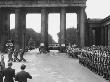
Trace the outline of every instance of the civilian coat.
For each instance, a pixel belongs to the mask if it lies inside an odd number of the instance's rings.
[[[15,81],[22,82],[27,82],[27,78],[32,79],[32,77],[28,72],[24,71],[21,71],[17,73],[15,77]]]
[[[3,75],[5,78],[4,77],[4,82],[14,82],[13,78],[15,77],[15,69],[13,69],[9,67],[5,69],[4,68]]]

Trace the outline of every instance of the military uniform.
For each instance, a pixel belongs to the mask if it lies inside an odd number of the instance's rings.
[[[21,49],[20,52],[20,61],[22,61],[26,62],[27,61],[23,58],[25,51]]]

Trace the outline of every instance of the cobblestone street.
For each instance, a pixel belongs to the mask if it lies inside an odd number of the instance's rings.
[[[95,74],[86,68],[82,66],[79,64],[77,59],[69,58],[68,58],[66,54],[62,53],[55,52],[51,52],[48,54],[38,54],[37,50],[32,50],[34,51],[27,52],[25,55],[25,59],[26,57],[27,62],[14,62],[13,64],[13,68],[15,68],[16,72],[20,71],[20,67],[22,63],[26,64],[27,66],[26,71],[27,71],[31,74],[33,78],[30,80],[27,81],[30,82],[109,82],[107,81],[101,77]],[[7,66],[7,55],[5,55],[5,60]]]

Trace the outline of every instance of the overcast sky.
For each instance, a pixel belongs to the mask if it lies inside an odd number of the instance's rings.
[[[87,0],[87,5],[86,9],[87,17],[90,18],[104,18],[110,15],[110,0]],[[60,15],[59,13],[55,14],[50,13],[49,16],[49,20],[48,25],[49,31],[48,29],[49,34],[50,34],[52,35],[54,40],[57,41],[58,39],[57,34],[60,30]],[[40,32],[41,30],[41,14],[27,14],[26,17],[26,27],[29,28],[33,28],[36,32]],[[77,27],[77,16],[74,12],[74,15],[73,13],[70,13],[66,14],[66,28]],[[11,28],[14,28],[15,26],[15,21],[14,23],[15,19],[15,15],[11,15],[11,23],[10,21]]]

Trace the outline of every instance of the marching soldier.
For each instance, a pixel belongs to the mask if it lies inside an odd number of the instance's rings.
[[[25,51],[22,49],[20,49],[20,61],[22,61],[26,62],[26,59],[23,58]]]
[[[82,49],[81,51],[81,55],[77,57],[79,57],[79,63],[84,66],[88,68],[92,71],[99,75],[105,77],[103,78],[108,79],[110,76],[109,68],[110,62],[110,53],[108,52],[110,52],[107,47],[97,46],[93,46],[91,47]]]
[[[18,49],[14,49],[14,57],[13,61],[16,62],[16,61],[20,61],[20,59],[18,59],[18,54],[19,50]]]

